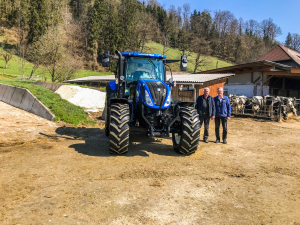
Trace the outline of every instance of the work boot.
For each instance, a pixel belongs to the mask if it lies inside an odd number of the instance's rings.
[[[227,142],[225,138],[223,141],[223,144],[227,144]]]
[[[220,140],[218,139],[214,142],[216,143],[220,143]]]
[[[206,138],[205,137],[203,141],[206,143],[208,143],[208,139]]]

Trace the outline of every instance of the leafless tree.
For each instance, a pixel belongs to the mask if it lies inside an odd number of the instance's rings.
[[[13,49],[7,49],[5,52],[2,47],[0,54],[3,59],[4,60],[6,64],[5,63],[5,68],[6,70],[8,66],[8,62],[12,59],[14,54],[15,54],[15,50]]]
[[[23,43],[22,44],[18,44],[17,46],[17,50],[19,58],[20,64],[20,71],[22,78],[24,78],[25,72],[25,68],[26,60],[25,58],[27,50],[27,45]]]
[[[290,36],[292,36],[291,43],[290,47],[291,45],[291,49],[292,48],[297,51],[300,51],[300,35],[295,33],[294,33]]]
[[[70,57],[63,58],[65,59],[60,62],[59,62],[57,67],[55,79],[56,80],[59,82],[63,82],[63,81],[72,79],[78,70],[82,69],[83,63],[82,65],[82,60],[78,58],[69,56]]]
[[[264,38],[268,37],[272,42],[274,41],[276,37],[282,34],[281,28],[275,24],[271,18],[264,20],[260,23],[261,31],[262,33]]]
[[[220,10],[215,12],[214,22],[215,22],[216,29],[219,33],[219,34],[223,35],[232,31],[232,27],[233,23],[236,23],[236,19],[233,14],[229,11],[222,11]]]
[[[137,31],[139,42],[139,51],[143,52],[145,48],[145,44],[153,39],[155,35],[158,35],[159,30],[157,22],[153,19],[152,15],[148,13],[147,14],[143,13],[144,14],[140,13],[138,16],[138,24],[137,28],[138,32]]]
[[[210,55],[211,50],[208,42],[203,38],[201,38],[195,37],[192,42],[191,45],[191,49],[197,54],[196,57],[194,64],[194,73],[198,72],[200,69],[200,71],[205,67],[206,67],[211,63],[208,56]]]
[[[189,31],[190,29],[190,23],[189,18],[191,13],[190,10],[190,5],[189,3],[185,3],[183,6],[183,24],[185,25],[183,25],[186,31]]]

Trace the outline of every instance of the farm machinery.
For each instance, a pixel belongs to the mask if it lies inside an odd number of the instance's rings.
[[[177,153],[189,155],[195,152],[199,143],[200,133],[200,123],[198,114],[194,106],[195,102],[172,102],[172,91],[176,83],[172,77],[166,82],[166,67],[169,67],[172,75],[171,68],[166,64],[176,62],[181,62],[181,70],[186,72],[187,66],[187,58],[183,55],[180,60],[167,60],[165,55],[148,53],[130,52],[122,52],[116,51],[116,55],[113,56],[107,51],[103,53],[102,65],[109,68],[111,58],[117,60],[117,69],[115,73],[115,80],[108,83],[106,87],[105,120],[105,132],[109,139],[109,149],[111,154],[123,154],[128,152],[130,133],[146,134],[150,137],[168,137],[172,133],[173,148]]]

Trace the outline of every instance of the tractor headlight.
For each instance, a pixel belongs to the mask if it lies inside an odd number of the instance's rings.
[[[172,99],[172,95],[171,91],[170,91],[167,99],[165,105],[164,103],[164,107],[168,107],[171,103]]]
[[[150,106],[154,106],[154,105],[151,99],[147,90],[145,90],[145,98],[146,104]]]

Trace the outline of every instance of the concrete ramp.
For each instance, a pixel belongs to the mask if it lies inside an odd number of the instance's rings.
[[[54,92],[62,86],[62,84],[52,83],[43,82],[39,81],[37,81],[31,84],[38,85],[39,85],[49,89]]]
[[[0,84],[0,100],[15,107],[19,108],[44,118],[52,121],[55,117],[48,108],[39,101],[35,96],[31,94],[31,92],[26,89],[12,86],[3,84]]]

